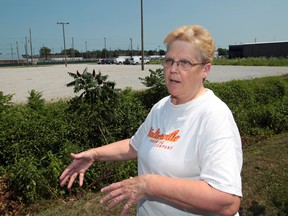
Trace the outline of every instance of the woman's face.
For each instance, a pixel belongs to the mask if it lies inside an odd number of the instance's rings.
[[[181,66],[176,63],[180,61],[187,62],[184,64],[195,63],[202,63],[199,51],[195,48],[193,44],[189,43],[190,42],[176,40],[170,44],[166,53],[165,57],[165,61],[170,60],[175,61],[170,67],[164,66],[164,73],[165,81],[167,88],[169,92],[172,97],[172,103],[177,104],[182,104],[187,102],[197,97],[200,91],[204,89],[203,83],[203,79],[207,77],[211,64],[209,63],[205,64],[193,65],[189,70],[181,68]]]

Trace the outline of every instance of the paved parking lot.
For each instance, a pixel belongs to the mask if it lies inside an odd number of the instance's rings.
[[[131,87],[136,90],[145,88],[145,86],[140,82],[139,77],[145,78],[144,77],[150,74],[149,69],[155,70],[163,67],[160,65],[144,65],[145,70],[143,72],[140,65],[107,65],[85,64],[68,64],[66,68],[64,65],[34,66],[36,67],[0,67],[0,90],[5,94],[14,94],[12,102],[26,102],[30,91],[34,89],[42,93],[43,97],[47,100],[57,100],[60,98],[67,98],[75,96],[73,89],[65,86],[74,79],[68,75],[68,71],[74,73],[78,70],[81,74],[86,67],[90,73],[94,68],[96,72],[100,71],[104,75],[108,75],[110,81],[114,81],[116,84],[116,88],[120,88]],[[235,79],[248,79],[267,76],[276,76],[284,74],[288,74],[288,67],[261,67],[239,66],[213,66],[207,80],[214,82],[223,82]]]

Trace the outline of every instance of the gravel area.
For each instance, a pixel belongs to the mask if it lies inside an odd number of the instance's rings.
[[[65,65],[33,66],[35,67],[0,67],[0,90],[5,94],[14,94],[12,101],[15,102],[26,102],[30,91],[34,89],[42,93],[43,97],[47,100],[57,100],[61,98],[69,98],[75,96],[73,89],[65,86],[74,79],[68,75],[68,71],[74,73],[78,70],[81,74],[86,67],[90,73],[94,68],[96,72],[100,71],[104,75],[108,75],[110,81],[114,81],[116,84],[116,88],[120,88],[131,87],[137,90],[145,88],[145,86],[140,82],[139,77],[145,78],[144,77],[150,74],[149,69],[155,70],[163,67],[160,65],[144,65],[144,71],[142,71],[140,65],[107,65],[85,64],[68,64],[66,68]],[[273,67],[229,66],[212,66],[212,70],[211,70],[207,80],[211,82],[223,82],[236,79],[250,79],[260,77],[288,74],[288,67]]]

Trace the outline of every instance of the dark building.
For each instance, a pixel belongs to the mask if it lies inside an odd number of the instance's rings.
[[[229,45],[229,58],[237,58],[258,57],[268,57],[266,58],[273,57],[288,57],[288,41],[281,41],[277,42],[272,42],[252,43],[248,43],[236,45]]]

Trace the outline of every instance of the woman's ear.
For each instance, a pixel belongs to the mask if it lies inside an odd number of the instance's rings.
[[[208,64],[205,64],[203,68],[203,72],[202,74],[204,81],[206,79],[210,71],[211,67],[211,63],[206,63]]]

